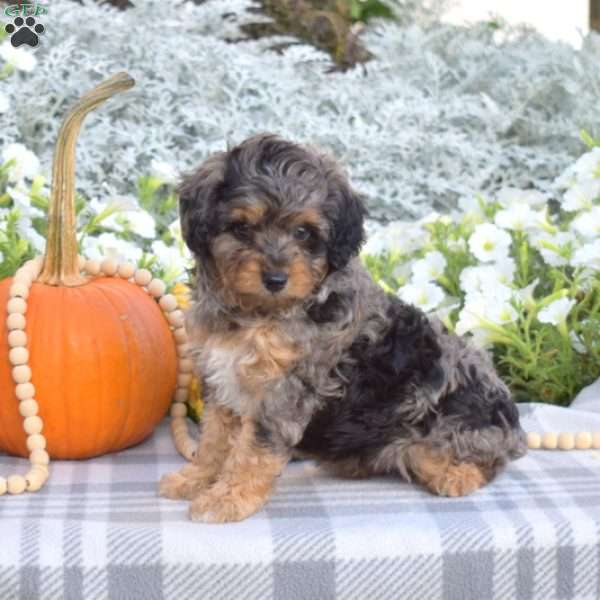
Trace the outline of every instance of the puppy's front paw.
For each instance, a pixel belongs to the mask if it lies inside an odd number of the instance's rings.
[[[190,506],[189,514],[191,521],[209,523],[220,523],[240,521],[250,516],[262,508],[266,501],[266,497],[248,492],[242,493],[236,493],[229,489],[217,484],[212,488],[195,497]]]
[[[433,486],[433,491],[438,494],[443,496],[456,497],[468,495],[485,485],[486,479],[481,471],[476,465],[467,463],[461,463],[461,464],[449,466],[445,474],[437,479]]]
[[[184,469],[183,472],[177,472],[166,474],[162,477],[159,483],[159,495],[174,500],[191,500],[202,490],[209,487],[215,478],[205,477],[186,477]]]

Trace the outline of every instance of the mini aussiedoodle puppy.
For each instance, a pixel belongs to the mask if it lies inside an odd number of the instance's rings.
[[[265,504],[279,474],[293,455],[312,457],[343,476],[360,477],[392,473],[420,483],[436,495],[457,496],[468,494],[490,481],[507,460],[524,454],[525,444],[516,409],[508,390],[496,374],[487,354],[447,331],[439,321],[385,293],[374,283],[356,258],[364,238],[365,205],[332,158],[315,149],[292,143],[271,135],[261,135],[210,158],[180,186],[180,207],[183,236],[197,259],[197,287],[194,306],[188,312],[186,324],[193,346],[196,368],[203,379],[206,405],[198,451],[192,463],[162,478],[159,492],[169,498],[191,500],[190,515],[193,520],[208,522],[238,521],[252,515]]]

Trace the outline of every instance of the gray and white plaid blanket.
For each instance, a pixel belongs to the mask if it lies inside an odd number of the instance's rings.
[[[50,484],[39,494],[0,498],[0,599],[100,599],[303,600],[456,599],[491,600],[575,598],[597,600],[600,596],[600,451],[547,452],[539,450],[512,464],[495,482],[469,497],[454,499],[439,498],[397,480],[343,481],[321,475],[311,463],[293,463],[287,468],[267,509],[243,523],[218,526],[193,524],[186,518],[186,503],[157,498],[156,483],[160,475],[183,464],[173,448],[166,422],[142,445],[120,453],[83,462],[54,462]],[[524,409],[524,425],[530,429],[600,429],[600,414],[533,405]],[[0,473],[25,468],[22,460],[2,456]]]

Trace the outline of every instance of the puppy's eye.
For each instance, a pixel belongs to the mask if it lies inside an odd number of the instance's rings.
[[[304,242],[310,239],[312,235],[312,231],[308,227],[304,226],[298,226],[294,231],[294,237],[299,241]]]
[[[245,241],[249,239],[252,234],[252,230],[249,224],[244,222],[238,222],[232,224],[229,228],[229,230],[234,236],[240,240]]]

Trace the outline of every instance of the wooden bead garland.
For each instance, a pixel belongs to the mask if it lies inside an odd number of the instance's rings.
[[[549,432],[542,434],[535,432],[531,432],[527,434],[527,440],[528,448],[534,450],[540,449],[551,450],[559,449],[562,450],[579,450],[600,449],[600,432],[579,432],[575,433],[569,432],[562,432],[558,433]]]
[[[23,265],[15,274],[9,290],[9,299],[7,303],[7,322],[9,350],[9,362],[13,365],[12,374],[15,385],[15,394],[19,402],[19,412],[22,417],[31,467],[25,476],[11,474],[8,478],[0,477],[0,496],[7,493],[15,495],[26,491],[33,492],[40,490],[48,479],[50,458],[46,448],[46,440],[43,434],[43,420],[38,416],[39,406],[35,398],[35,386],[31,383],[32,373],[28,364],[29,354],[27,347],[26,322],[27,299],[32,284],[41,273],[43,257],[37,257]],[[109,257],[101,261],[89,260],[79,257],[79,269],[91,276],[118,277],[131,280],[155,298],[172,328],[179,360],[178,381],[171,410],[171,429],[176,448],[189,461],[194,456],[197,444],[189,434],[186,420],[187,414],[188,386],[192,377],[192,361],[187,357],[189,348],[187,337],[183,324],[183,313],[180,309],[176,297],[166,293],[166,284],[161,280],[153,277],[148,269],[137,269],[130,263],[120,263]]]

